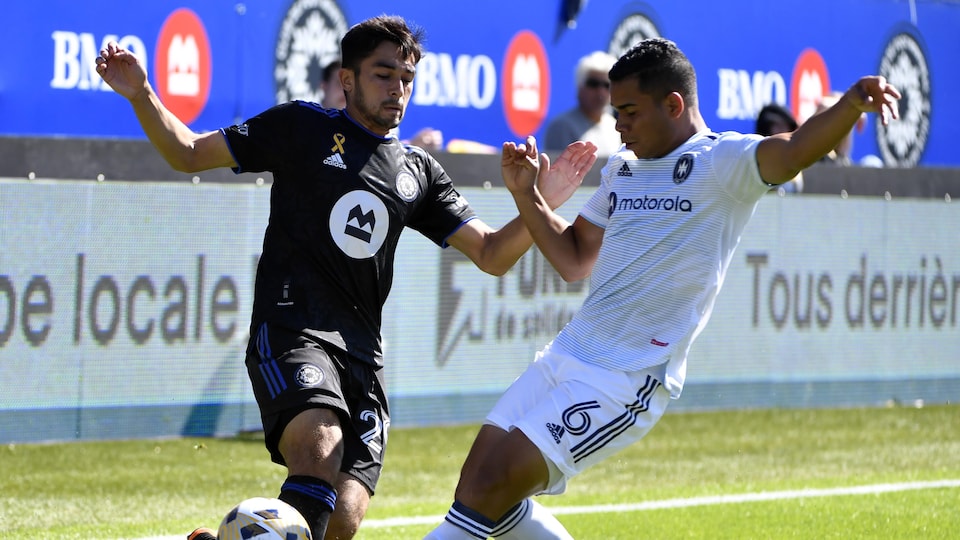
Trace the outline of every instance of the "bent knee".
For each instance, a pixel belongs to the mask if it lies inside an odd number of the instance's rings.
[[[319,477],[333,484],[339,472],[344,453],[343,434],[337,415],[331,410],[318,408],[301,412],[286,426],[279,440],[278,448],[291,474],[305,474]]]
[[[463,472],[456,493],[458,499],[464,501],[520,500],[544,489],[548,479],[548,472],[542,458],[538,461],[518,461],[501,458],[494,462],[486,462]]]

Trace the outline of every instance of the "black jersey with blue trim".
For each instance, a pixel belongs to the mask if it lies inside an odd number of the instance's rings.
[[[360,360],[378,366],[382,365],[381,321],[383,307],[392,285],[395,252],[404,227],[413,228],[443,248],[448,237],[475,215],[439,163],[422,149],[404,145],[392,137],[381,137],[360,126],[343,111],[322,108],[312,103],[296,101],[274,107],[242,123],[222,130],[238,166],[234,172],[273,172],[269,217],[257,271],[251,329],[266,322],[305,332],[338,346]]]

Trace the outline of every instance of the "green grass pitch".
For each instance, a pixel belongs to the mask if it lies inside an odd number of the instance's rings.
[[[724,539],[767,538],[826,539],[834,538],[923,539],[956,537],[960,525],[960,405],[939,405],[919,407],[668,413],[644,441],[572,481],[565,495],[540,498],[543,505],[558,509],[558,516],[576,539]],[[254,496],[275,496],[286,471],[270,463],[261,441],[255,438],[146,440],[0,446],[0,538],[91,539],[182,537],[196,526],[216,526],[223,514],[240,500]],[[420,539],[449,506],[460,466],[478,426],[392,430],[383,479],[358,536],[359,540]],[[923,489],[849,491],[850,487],[918,483]],[[765,500],[756,494],[783,494]],[[613,511],[601,505],[626,505]],[[814,494],[796,498],[794,492]]]

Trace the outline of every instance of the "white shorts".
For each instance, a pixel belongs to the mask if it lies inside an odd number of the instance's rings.
[[[578,360],[553,345],[548,345],[504,393],[487,417],[485,422],[506,430],[519,429],[541,450],[550,470],[550,480],[545,494],[559,494],[565,490],[567,480],[624,449],[643,438],[662,416],[670,400],[670,393],[662,386],[665,364],[635,372],[616,371]]]

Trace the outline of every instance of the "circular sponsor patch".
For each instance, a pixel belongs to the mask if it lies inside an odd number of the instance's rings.
[[[643,39],[661,36],[659,30],[652,20],[646,14],[640,13],[634,13],[624,18],[618,25],[612,34],[608,47],[608,52],[617,59]]]
[[[880,121],[875,122],[877,144],[884,163],[889,166],[910,167],[917,165],[925,149],[929,135],[932,104],[931,97],[930,74],[924,52],[920,44],[912,35],[905,33],[896,34],[887,44],[882,56],[878,73],[901,92],[902,97],[899,101],[899,119],[893,120],[885,127]]]
[[[397,175],[396,182],[396,187],[399,194],[406,202],[411,202],[417,198],[420,192],[420,185],[411,173],[403,171]]]
[[[324,375],[322,370],[315,366],[310,364],[303,364],[298,370],[295,376],[297,384],[302,387],[314,387],[318,385],[323,381]]]
[[[154,78],[157,83],[157,92],[164,105],[185,124],[189,124],[197,118],[205,107],[209,97],[212,75],[211,47],[203,23],[196,13],[186,8],[176,9],[164,22],[157,39],[154,69]]]
[[[389,227],[389,216],[383,201],[373,194],[363,190],[355,190],[344,195],[335,205],[331,212],[329,222],[330,232],[335,242],[346,255],[356,259],[364,259],[373,257],[384,243]]]
[[[285,14],[277,40],[274,75],[276,88],[276,104],[294,100],[319,102],[323,96],[319,86],[323,69],[331,62],[340,58],[339,41],[349,28],[342,11],[334,0],[295,0]]]

